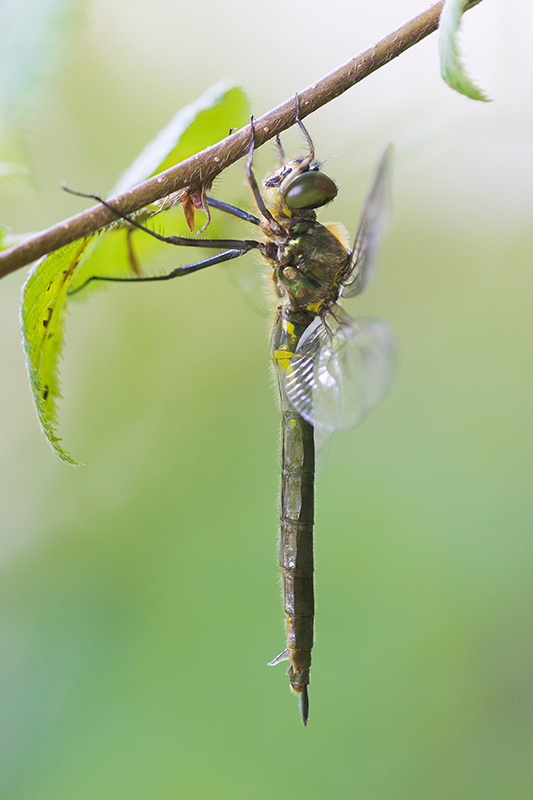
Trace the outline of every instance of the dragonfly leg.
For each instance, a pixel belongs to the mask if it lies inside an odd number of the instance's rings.
[[[91,194],[87,194],[72,190],[63,185],[63,189],[71,194],[89,199],[99,202],[115,214],[118,218],[123,219],[129,223],[134,227],[150,235],[160,241],[164,243],[180,246],[185,246],[216,249],[223,249],[242,250],[247,253],[250,249],[259,247],[261,243],[254,240],[208,239],[199,239],[195,237],[173,236],[175,235],[164,236],[146,227],[113,207],[113,205],[99,196]]]
[[[147,233],[157,239],[164,242],[168,242],[168,238],[161,235],[156,232],[151,230],[117,209],[111,204],[98,195],[76,191],[69,188],[64,184],[60,185],[64,191],[72,195],[93,200],[100,203],[117,216],[118,219],[122,219],[128,222],[134,227]]]
[[[256,204],[263,217],[268,220],[271,228],[274,232],[278,234],[282,232],[281,228],[267,208],[264,201],[258,184],[252,169],[253,156],[255,144],[254,119],[251,115],[250,120],[251,139],[249,152],[246,164],[246,173],[248,182],[252,190]]]
[[[284,164],[286,158],[279,134],[277,134],[275,140],[279,155],[280,159],[280,165]]]
[[[278,190],[280,194],[284,194],[288,187],[295,177],[307,171],[315,156],[314,146],[310,135],[300,118],[299,103],[299,97],[296,92],[295,97],[296,108],[295,113],[296,121],[306,138],[309,148],[309,152],[307,156],[301,160],[297,167],[290,172],[284,180]]]
[[[206,197],[207,204],[212,207],[239,218],[250,223],[260,226],[261,222],[258,217],[229,204],[211,197]]]
[[[300,118],[299,96],[296,92],[295,96],[296,108],[296,121],[302,131],[303,132],[309,147],[309,153],[302,163],[305,163],[306,167],[312,162],[315,157],[314,145],[310,135]]]
[[[98,276],[97,275],[89,277],[83,284],[68,292],[69,297],[76,294],[86,287],[91,281],[122,282],[152,282],[169,280],[201,270],[219,263],[222,263],[244,255],[250,248],[247,249],[233,249],[188,265],[177,267],[168,274],[156,276],[126,277]]]

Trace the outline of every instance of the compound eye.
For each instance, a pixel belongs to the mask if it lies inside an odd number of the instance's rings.
[[[335,198],[338,192],[337,186],[331,178],[325,174],[315,170],[305,172],[297,176],[289,185],[284,195],[285,202],[289,208],[296,209],[310,209],[317,208],[329,202]]]

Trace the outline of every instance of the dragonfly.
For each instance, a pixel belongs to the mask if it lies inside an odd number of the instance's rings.
[[[250,121],[250,145],[246,166],[246,174],[260,217],[206,195],[207,205],[259,227],[262,239],[209,239],[162,235],[125,216],[99,196],[67,191],[102,203],[121,218],[159,240],[173,245],[216,249],[222,252],[194,263],[177,267],[166,275],[119,277],[93,275],[74,291],[79,291],[91,281],[145,282],[169,280],[239,257],[256,249],[268,265],[276,307],[271,336],[272,361],[277,380],[281,418],[281,476],[279,562],[281,567],[286,625],[286,649],[268,664],[273,666],[287,659],[290,688],[299,699],[302,722],[308,722],[311,656],[314,640],[314,574],[313,551],[315,454],[317,439],[324,440],[333,432],[359,424],[368,411],[383,401],[391,382],[395,357],[395,339],[389,322],[377,317],[352,318],[338,302],[361,293],[372,276],[381,232],[387,216],[386,190],[391,158],[390,146],[382,157],[366,200],[352,249],[347,246],[344,228],[338,224],[320,224],[315,211],[333,200],[338,192],[337,184],[321,170],[310,135],[301,120],[296,99],[296,121],[306,139],[308,154],[288,160],[277,137],[280,166],[266,176],[260,187],[253,172],[254,120]]]

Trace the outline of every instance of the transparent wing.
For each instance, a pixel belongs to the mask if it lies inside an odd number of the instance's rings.
[[[341,297],[351,297],[361,292],[373,276],[375,269],[376,258],[381,235],[389,215],[387,192],[392,159],[392,146],[388,145],[381,159],[370,191],[365,202],[361,219],[344,279],[340,279],[343,286],[340,293]]]
[[[328,433],[357,425],[371,408],[379,404],[384,398],[391,382],[395,359],[395,338],[390,324],[383,319],[371,317],[352,319],[339,306],[335,306],[332,312],[323,319],[317,317],[304,333],[283,377],[284,390],[289,401],[296,411],[316,428]]]
[[[268,317],[272,315],[272,280],[264,263],[259,263],[258,259],[252,257],[241,259],[237,259],[227,264],[224,269],[231,283],[244,298],[249,307],[261,316]]]

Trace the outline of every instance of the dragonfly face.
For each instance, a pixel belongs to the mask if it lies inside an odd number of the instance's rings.
[[[319,165],[305,166],[306,159],[300,158],[289,162],[265,178],[263,182],[263,197],[267,206],[276,218],[290,216],[291,209],[313,209],[323,206],[335,198],[338,192],[335,182],[327,175],[319,171]]]
[[[302,122],[297,120],[310,146],[308,155],[285,161],[281,167],[267,176],[259,189],[252,168],[254,142],[253,121],[251,127],[251,145],[247,165],[247,175],[261,218],[212,198],[206,198],[209,206],[252,223],[264,231],[264,240],[214,240],[160,235],[127,218],[132,225],[169,244],[220,249],[222,253],[174,270],[169,275],[119,279],[95,276],[88,280],[127,280],[135,282],[172,279],[240,256],[257,248],[269,266],[278,305],[272,331],[271,352],[278,383],[282,425],[282,470],[280,511],[280,565],[282,570],[288,646],[271,664],[289,660],[290,688],[299,696],[303,721],[306,725],[309,707],[308,690],[314,622],[313,556],[315,429],[328,434],[358,424],[369,410],[381,402],[389,386],[394,358],[394,339],[389,323],[377,318],[352,319],[337,302],[363,291],[371,273],[386,209],[385,187],[391,152],[384,154],[368,195],[352,250],[348,250],[338,226],[319,224],[314,211],[335,198],[338,186],[315,163],[313,144]],[[118,215],[112,205],[91,194]]]

